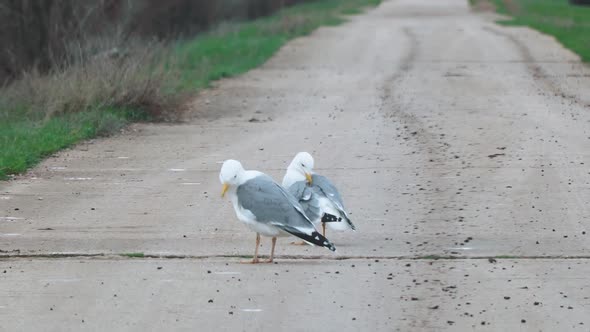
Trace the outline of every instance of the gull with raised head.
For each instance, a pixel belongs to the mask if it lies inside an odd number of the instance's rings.
[[[314,173],[314,159],[308,152],[299,152],[294,158],[288,167],[285,175],[282,184],[299,202],[303,206],[304,210],[315,225],[321,223],[324,237],[326,232],[326,224],[331,229],[341,231],[350,229],[356,230],[346,211],[340,194],[334,185],[325,177]]]

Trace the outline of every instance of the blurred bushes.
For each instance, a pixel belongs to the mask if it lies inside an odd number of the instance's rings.
[[[238,20],[251,19],[269,14],[283,7],[307,0],[66,0],[0,0],[0,40],[2,44],[2,51],[0,55],[0,84],[11,80],[32,69],[41,73],[46,72],[54,67],[70,64],[81,58],[87,58],[88,54],[79,54],[90,51],[96,55],[117,53],[116,47],[130,39],[138,37],[148,39],[169,39],[184,35],[193,35],[223,20]]]

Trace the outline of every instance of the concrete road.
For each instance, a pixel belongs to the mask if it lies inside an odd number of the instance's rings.
[[[223,81],[194,100],[188,121],[178,125],[137,124],[118,137],[87,142],[48,160],[27,175],[0,187],[0,331],[143,331],[147,330],[424,331],[519,331],[590,330],[590,70],[553,39],[529,29],[498,27],[490,14],[470,12],[466,0],[391,0],[339,27],[324,28],[288,44],[264,66],[238,78]],[[335,255],[324,249],[289,245],[290,239],[279,239],[277,264],[252,266],[238,263],[253,253],[254,235],[237,221],[230,203],[220,198],[219,163],[228,158],[240,159],[247,168],[265,171],[279,180],[293,155],[305,149],[315,155],[317,171],[332,178],[339,186],[358,229],[356,233],[328,233],[339,249]],[[269,252],[269,240],[263,241],[262,253]],[[147,258],[129,258],[131,253],[143,253]]]

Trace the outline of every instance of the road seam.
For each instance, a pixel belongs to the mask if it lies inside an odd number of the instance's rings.
[[[590,259],[590,255],[526,255],[521,256],[507,255],[462,256],[450,255],[434,255],[412,256],[408,255],[390,256],[372,256],[354,255],[338,256],[316,255],[280,255],[275,257],[276,259],[295,260],[324,260],[329,261],[352,260],[428,260],[432,261],[439,260],[532,260],[536,259],[553,260],[583,260]],[[62,253],[19,254],[8,254],[0,255],[0,260],[33,259],[52,259],[75,258],[121,260],[156,259],[176,259],[201,260],[221,258],[234,259],[247,259],[252,257],[245,255],[196,255],[174,254],[135,254],[121,253],[117,254],[107,253],[67,253]]]

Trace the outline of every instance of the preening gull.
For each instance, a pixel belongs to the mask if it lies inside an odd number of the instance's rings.
[[[326,223],[330,229],[341,231],[349,229],[357,230],[345,211],[341,196],[336,188],[326,177],[313,173],[314,163],[313,157],[308,152],[300,152],[294,158],[288,167],[285,175],[282,184],[300,203],[311,220],[316,224],[321,222],[324,237],[325,235]]]
[[[310,244],[321,246],[335,251],[334,245],[317,231],[312,223],[305,214],[303,209],[296,199],[267,175],[258,171],[246,170],[242,167],[241,163],[235,160],[226,160],[222,166],[219,177],[223,186],[222,195],[228,194],[231,200],[238,219],[253,231],[257,233],[255,254],[252,263],[258,263],[258,249],[260,242],[260,235],[272,237],[272,248],[269,262],[273,262],[276,237],[292,235],[300,238]]]

